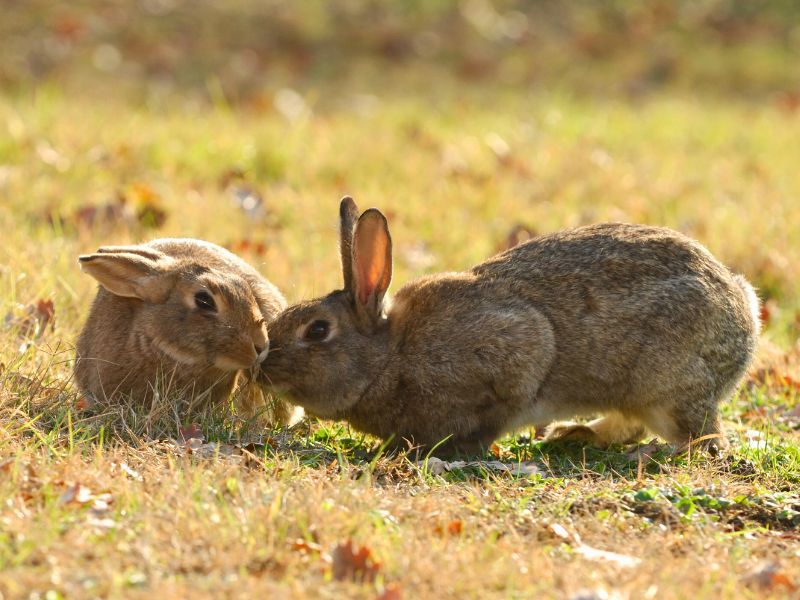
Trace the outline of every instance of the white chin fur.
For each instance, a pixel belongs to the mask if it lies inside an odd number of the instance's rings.
[[[261,364],[267,357],[269,350],[268,348],[264,350],[257,356],[256,363],[257,364]]]

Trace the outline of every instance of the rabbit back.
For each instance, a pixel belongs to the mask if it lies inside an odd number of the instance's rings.
[[[734,275],[697,242],[666,228],[621,224],[601,224],[532,240],[479,265],[472,271],[482,279],[501,282],[536,306],[547,318],[554,331],[556,350],[551,368],[536,397],[540,412],[554,418],[596,412],[616,412],[642,421],[650,429],[671,440],[679,440],[702,419],[716,419],[716,405],[731,394],[753,357],[758,331],[757,298],[743,278]]]

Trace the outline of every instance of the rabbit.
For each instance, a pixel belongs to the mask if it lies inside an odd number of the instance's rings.
[[[392,275],[392,242],[385,216],[373,207],[360,215],[352,198],[344,197],[340,205],[340,247],[344,287],[321,298],[288,307],[270,325],[271,351],[260,367],[267,384],[283,390],[308,413],[322,418],[347,420],[358,430],[442,453],[478,453],[503,434],[525,427],[545,428],[545,440],[577,440],[601,446],[640,440],[647,429],[676,445],[696,440],[713,452],[725,447],[717,405],[732,395],[753,357],[759,331],[758,298],[746,279],[732,273],[698,243],[668,228],[618,223],[597,224],[531,239],[464,272],[430,275],[407,283],[389,304],[385,297]],[[589,415],[601,416],[585,424],[557,420]]]
[[[77,344],[77,358],[74,371],[75,379],[82,392],[97,400],[110,400],[124,393],[140,404],[152,401],[157,391],[162,395],[178,392],[191,397],[202,405],[217,404],[228,398],[241,374],[257,366],[269,352],[267,325],[287,304],[278,289],[244,261],[223,248],[208,242],[190,239],[158,239],[141,245],[102,247],[95,253],[78,257],[81,269],[99,282],[100,286]],[[274,416],[281,422],[288,418],[288,406],[278,405]],[[245,406],[246,412],[256,407]]]

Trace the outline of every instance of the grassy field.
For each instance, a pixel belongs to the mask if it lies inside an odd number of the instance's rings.
[[[678,52],[675,80],[644,95],[514,82],[502,85],[406,63],[380,76],[380,64],[340,82],[309,76],[236,96],[225,79],[204,78],[155,95],[136,90],[136,71],[118,91],[101,68],[90,87],[91,62],[114,58],[107,50],[88,54],[86,70],[63,67],[35,82],[16,77],[7,62],[0,75],[13,83],[0,92],[0,436],[0,598],[186,597],[409,598],[735,598],[800,597],[800,289],[800,111],[779,87],[792,76],[786,52],[752,43],[733,52],[747,68],[719,67],[714,91],[694,94],[690,77],[702,77],[702,60]],[[193,415],[85,405],[70,381],[74,344],[94,293],[94,281],[79,272],[76,257],[97,247],[166,236],[196,236],[227,246],[254,264],[294,301],[323,293],[341,284],[336,247],[338,199],[345,193],[387,212],[396,246],[394,290],[418,274],[466,268],[522,237],[597,221],[619,220],[672,226],[697,238],[758,287],[765,302],[762,349],[742,389],[722,409],[732,450],[718,459],[695,453],[674,457],[658,443],[598,450],[577,445],[547,446],[525,431],[498,442],[489,455],[469,464],[418,463],[380,452],[379,443],[339,423],[304,421],[289,431],[263,431],[228,414]],[[721,61],[709,43],[697,56]],[[20,11],[8,22],[28,26]],[[627,63],[605,65],[618,74]],[[737,80],[748,93],[731,91]]]

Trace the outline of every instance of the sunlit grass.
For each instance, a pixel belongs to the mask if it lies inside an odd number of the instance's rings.
[[[248,111],[186,103],[177,95],[151,111],[115,97],[67,96],[46,87],[32,94],[0,98],[0,317],[42,297],[55,301],[55,325],[28,347],[11,322],[0,331],[0,589],[6,597],[191,596],[374,597],[398,585],[404,597],[566,597],[584,588],[632,597],[760,597],[785,590],[744,588],[744,575],[763,561],[775,561],[781,573],[797,573],[800,449],[795,410],[798,362],[789,351],[797,337],[800,249],[800,182],[795,173],[800,154],[800,120],[771,106],[666,94],[635,104],[554,93],[450,88],[433,101],[422,95],[377,94],[366,105],[349,92],[306,92],[306,113],[292,121],[275,108]],[[674,456],[665,448],[550,446],[524,432],[501,441],[487,459],[538,464],[540,473],[520,479],[472,464],[436,474],[410,457],[384,455],[378,441],[339,423],[305,423],[288,432],[258,430],[221,413],[196,417],[211,454],[192,452],[180,438],[181,420],[168,413],[157,423],[133,409],[77,411],[78,394],[71,383],[72,348],[94,292],[94,281],[80,274],[75,257],[98,246],[164,236],[193,236],[236,247],[294,301],[340,286],[336,241],[336,206],[344,192],[387,213],[396,248],[394,289],[421,273],[468,267],[500,249],[516,224],[540,233],[591,222],[617,220],[669,225],[696,237],[774,301],[765,333],[773,376],[757,378],[723,410],[733,450],[720,460],[698,453]],[[332,548],[349,538],[366,545],[382,566],[373,582],[334,581],[330,564]],[[115,202],[121,194],[135,210],[146,205],[166,212],[166,223],[155,230],[137,220],[85,223],[74,214],[84,207]],[[236,205],[229,180],[233,169],[263,198],[263,212],[251,215]],[[578,555],[580,544],[643,559],[635,570]],[[90,490],[85,503],[68,499],[75,483]],[[107,508],[95,501],[110,493]]]

